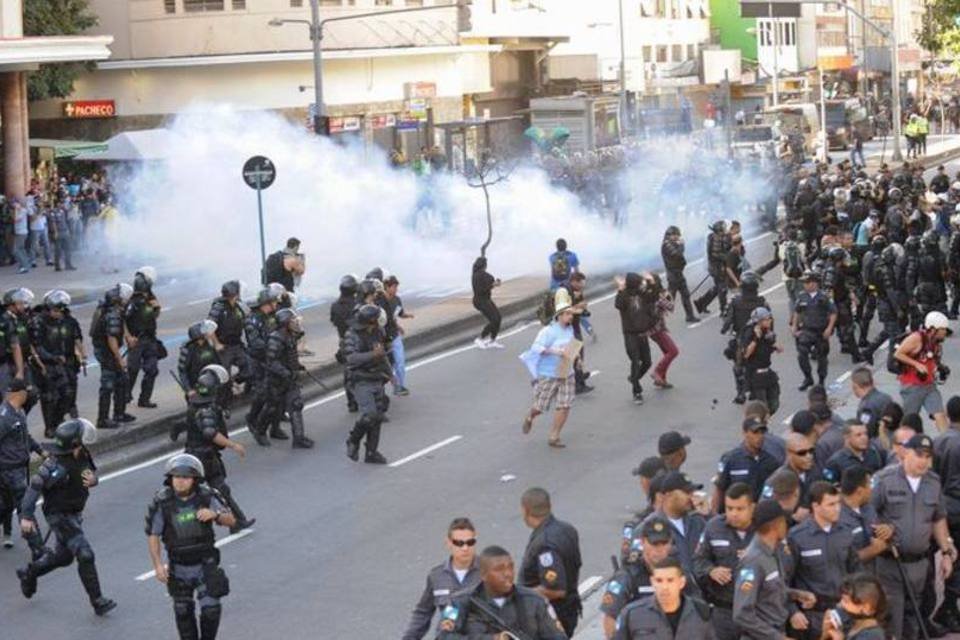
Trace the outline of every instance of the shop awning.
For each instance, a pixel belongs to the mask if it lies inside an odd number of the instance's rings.
[[[87,150],[77,155],[76,159],[80,161],[111,161],[115,162],[128,161],[138,161],[165,160],[173,156],[173,147],[169,130],[165,129],[148,129],[150,130],[127,131],[114,136],[101,145],[98,150]]]
[[[72,158],[81,153],[88,152],[103,152],[107,150],[107,144],[102,142],[71,140],[61,140],[41,138],[30,138],[29,143],[30,147],[43,150],[52,150],[54,159]]]

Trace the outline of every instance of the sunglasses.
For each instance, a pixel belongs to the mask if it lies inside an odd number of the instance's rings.
[[[803,456],[811,455],[814,453],[814,449],[811,448],[807,449],[791,451],[789,452],[794,455]]]
[[[465,547],[474,547],[477,543],[477,538],[471,538],[464,540],[451,539],[450,542],[455,546],[460,548]]]
[[[759,433],[766,434],[768,431],[768,427],[764,426],[760,426],[749,430],[752,433]]]

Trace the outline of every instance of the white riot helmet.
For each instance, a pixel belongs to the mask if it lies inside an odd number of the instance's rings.
[[[949,329],[948,318],[942,312],[936,311],[931,311],[926,316],[924,322],[924,329]]]

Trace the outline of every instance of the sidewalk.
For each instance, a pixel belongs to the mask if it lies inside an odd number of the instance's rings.
[[[932,136],[928,139],[926,155],[918,159],[926,169],[934,168],[938,165],[947,161],[960,154],[960,134],[947,134],[941,141],[939,135]],[[893,169],[903,163],[892,162],[892,137],[887,137],[885,147],[870,153],[865,152],[866,169],[871,175],[880,169],[881,160]],[[829,154],[835,163],[843,159],[849,159],[849,151],[833,151]],[[908,161],[906,157],[906,144],[905,139],[901,145],[904,161]],[[909,162],[916,162],[912,158]]]

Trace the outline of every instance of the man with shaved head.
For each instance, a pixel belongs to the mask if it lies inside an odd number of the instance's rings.
[[[566,640],[566,635],[551,606],[535,590],[515,585],[515,570],[512,558],[506,550],[498,546],[490,546],[481,551],[479,563],[481,583],[453,600],[441,613],[438,640],[481,637],[505,640],[508,632],[513,634],[520,633],[532,640]]]
[[[814,463],[814,445],[809,437],[793,431],[787,437],[787,451],[785,463],[780,469],[788,469],[796,474],[799,480],[800,490],[800,498],[799,505],[793,515],[795,520],[803,521],[810,512],[809,488],[815,481],[822,480],[822,476]]]

